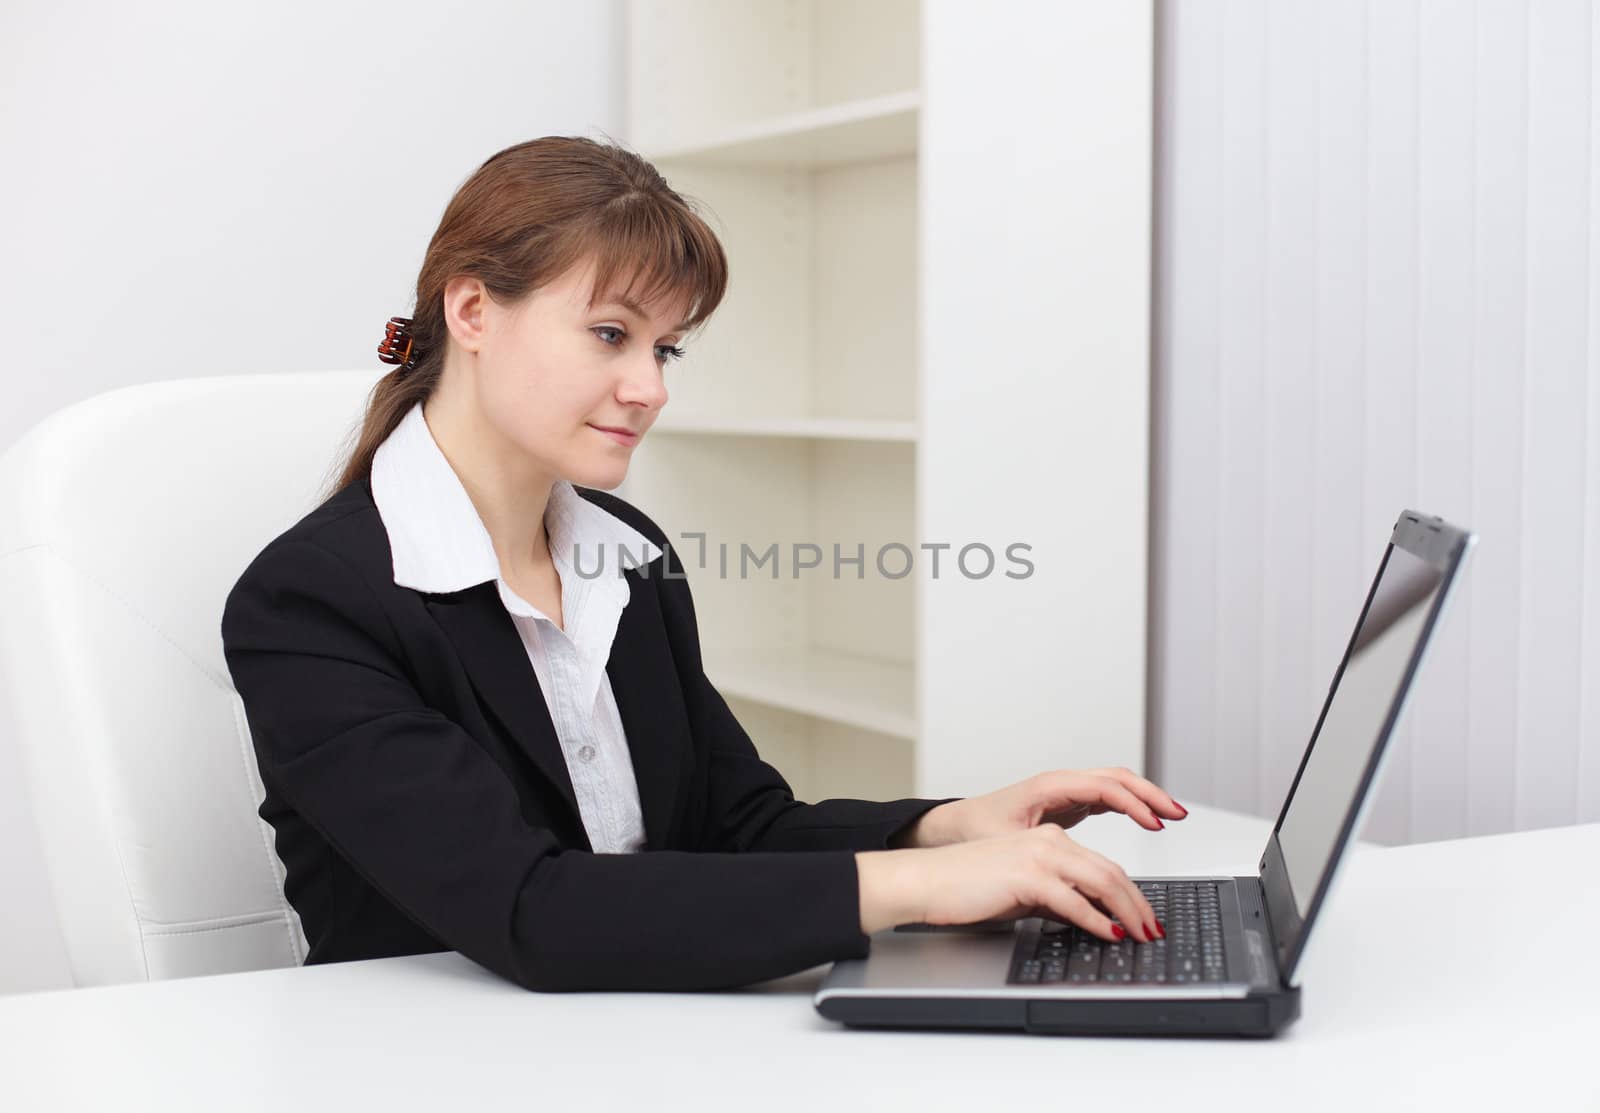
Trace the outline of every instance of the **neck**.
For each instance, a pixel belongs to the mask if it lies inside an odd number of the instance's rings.
[[[503,570],[538,569],[551,564],[544,518],[555,478],[497,435],[475,406],[464,405],[459,397],[445,392],[442,384],[424,404],[423,416],[430,432],[465,489],[487,531]]]

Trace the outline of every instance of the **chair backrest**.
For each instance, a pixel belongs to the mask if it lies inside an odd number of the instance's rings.
[[[303,931],[285,896],[271,828],[256,814],[263,795],[245,716],[223,659],[219,621],[228,591],[264,545],[314,508],[359,431],[369,391],[384,370],[247,375],[167,381],[114,390],[65,408],[33,427],[0,458],[0,743],[19,747],[75,985],[95,985],[298,965],[307,953]]]

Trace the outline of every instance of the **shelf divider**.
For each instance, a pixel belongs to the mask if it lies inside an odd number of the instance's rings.
[[[726,165],[823,167],[843,163],[875,160],[913,154],[916,150],[921,92],[913,89],[788,114],[696,142],[682,142],[641,153],[650,160],[685,161]]]

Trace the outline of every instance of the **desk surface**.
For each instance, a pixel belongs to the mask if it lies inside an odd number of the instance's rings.
[[[1294,1109],[1600,1110],[1600,1087],[1592,1062],[1600,1042],[1600,964],[1569,959],[1600,918],[1600,824],[1391,848],[1360,844],[1350,858],[1308,954],[1300,1019],[1274,1040],[1085,1038],[1002,1033],[857,1031],[821,1019],[809,1002],[826,966],[734,991],[696,994],[544,994],[524,991],[454,953],[0,997],[0,1106],[20,1110],[74,1109],[253,1110],[363,1109],[569,1108],[583,1100],[597,1108],[978,1109],[998,1100],[1031,1108],[1163,1108],[1181,1092],[1193,1109],[1229,1108],[1274,1094]],[[1133,873],[1250,872],[1272,823],[1196,806],[1188,819],[1152,834],[1113,814],[1090,819],[1073,833]]]

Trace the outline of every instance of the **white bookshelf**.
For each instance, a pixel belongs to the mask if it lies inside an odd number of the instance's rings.
[[[1147,0],[1105,12],[1042,4],[1022,10],[909,0],[632,0],[628,7],[628,142],[703,211],[727,249],[732,275],[722,307],[667,372],[670,400],[619,489],[665,528],[688,565],[708,674],[763,752],[805,797],[973,794],[1050,766],[1143,764],[1151,12]],[[994,576],[953,575],[954,546],[988,543],[1000,559]],[[1032,576],[1006,579],[1005,543],[1031,543]],[[922,542],[951,544],[934,579]],[[1071,44],[1041,67],[1039,35]],[[796,569],[795,546],[817,546],[820,566]],[[833,545],[864,562],[833,569]],[[741,546],[768,559],[741,564]]]

